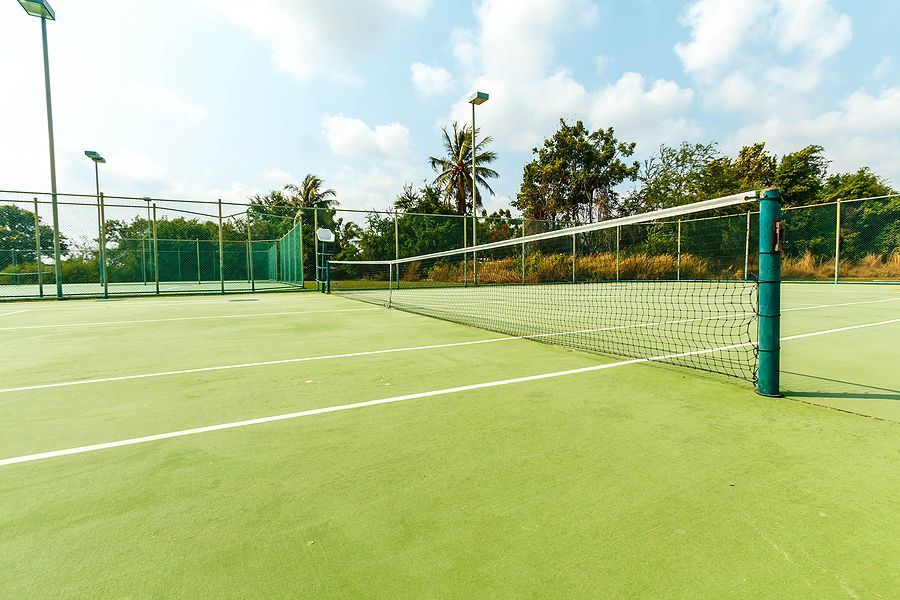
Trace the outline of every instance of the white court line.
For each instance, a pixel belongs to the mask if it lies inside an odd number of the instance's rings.
[[[0,467],[10,465],[84,453],[138,444],[217,431],[349,410],[410,400],[444,395],[591,372],[630,365],[712,353],[750,346],[750,342],[715,348],[622,361],[568,370],[487,382],[348,404],[320,408],[169,432],[115,441],[0,459]],[[900,322],[900,318],[886,321],[850,326],[780,338],[784,341],[828,334]]]
[[[526,339],[538,339],[639,328],[688,323],[705,320],[727,319],[753,315],[753,313],[735,313],[726,315],[719,315],[661,322],[653,322],[551,333],[541,333],[522,336],[509,336],[461,342],[379,350],[342,354],[295,358],[188,369],[101,378],[6,388],[0,388],[0,394],[89,384],[106,383],[130,380],[245,368],[297,363],[304,362],[416,351]],[[385,310],[378,307],[346,310]],[[827,308],[840,305],[820,305],[812,308]],[[884,302],[885,300],[860,302]]]
[[[878,326],[896,323],[900,323],[900,318],[894,319],[871,323],[849,326],[827,330],[783,337],[782,336],[781,341],[800,339],[840,332]]]
[[[26,312],[30,309],[22,309],[24,310],[20,310],[4,313],[0,313],[0,317],[2,317],[9,316]]]
[[[0,389],[0,393],[5,393],[45,389],[100,383],[197,373],[296,363],[325,360],[405,352],[462,346],[513,340],[523,338],[505,337],[443,344],[357,352],[344,354],[324,355],[248,363],[197,368],[181,370],[119,376],[86,380],[82,380]]]
[[[848,306],[856,305],[880,303],[900,301],[900,298],[891,298],[887,299],[873,300],[850,302],[831,304],[824,304],[782,309],[783,312],[810,310],[825,308]]]
[[[82,298],[71,298],[61,301],[50,300],[43,302],[32,302],[38,310],[54,311],[67,310],[103,310],[109,308],[131,308],[153,306],[183,306],[221,304],[229,303],[246,295],[240,294],[227,294],[223,297],[219,294],[209,294],[204,300],[198,301],[191,300],[177,301],[155,301],[144,298],[132,296],[114,299]],[[254,297],[254,301],[267,302],[276,300],[275,294],[267,294],[262,298]]]
[[[0,460],[0,467],[4,466],[125,446],[234,428],[293,419],[308,416],[343,411],[410,400],[452,394],[462,392],[591,372],[629,365],[721,351],[746,346],[747,343],[710,349],[609,363],[574,369],[455,387],[342,405],[314,409],[188,429],[116,441],[8,458]]]
[[[215,315],[153,319],[71,323],[36,325],[12,327],[0,327],[0,331],[25,330],[69,327],[98,326],[132,324],[172,322],[198,320],[232,319],[239,318],[293,315],[323,313],[334,313],[379,310],[378,306],[364,308],[332,309],[259,313],[251,313],[235,315]]]
[[[726,315],[662,322],[653,322],[560,332],[530,334],[522,336],[508,336],[459,342],[358,352],[332,355],[325,355],[226,365],[110,377],[7,388],[0,388],[0,394],[6,393],[65,387],[90,384],[103,383],[207,372],[325,360],[348,358],[446,348],[526,339],[530,340],[638,328],[724,318],[730,318],[736,315]],[[753,313],[742,313],[746,316]],[[380,310],[376,308],[368,310]]]

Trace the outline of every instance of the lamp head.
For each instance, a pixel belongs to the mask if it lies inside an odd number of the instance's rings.
[[[481,105],[489,99],[489,95],[488,93],[476,91],[471,94],[468,99],[468,102],[475,105]]]
[[[105,159],[98,153],[95,151],[89,150],[84,151],[85,156],[86,156],[96,163],[106,163]]]
[[[52,20],[55,20],[55,13],[46,0],[18,0],[23,9],[30,15],[36,17]]]

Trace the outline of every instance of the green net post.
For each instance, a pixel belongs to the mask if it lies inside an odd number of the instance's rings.
[[[218,235],[219,263],[219,269],[220,291],[221,295],[225,293],[224,273],[224,252],[222,212],[222,203],[221,199],[218,199]]]
[[[834,275],[834,282],[836,285],[839,281],[840,244],[841,216],[841,199],[838,199],[836,205],[836,216],[835,239]]]
[[[759,270],[758,287],[759,337],[758,341],[759,363],[757,390],[760,395],[780,398],[780,296],[782,247],[781,194],[778,189],[768,189],[763,192],[760,203],[759,244]]]
[[[101,277],[101,281],[103,288],[104,298],[109,298],[108,284],[109,280],[106,247],[105,203],[104,193],[100,192],[98,200],[99,220],[100,229],[99,232]]]
[[[159,295],[160,291],[158,251],[158,236],[157,213],[157,208],[155,203],[152,204],[152,242],[153,264],[155,287],[156,294]]]
[[[40,233],[39,207],[37,198],[33,198],[34,206],[34,218],[35,238],[36,260],[37,276],[39,295],[42,299],[44,294],[43,289],[42,262],[41,240]]]

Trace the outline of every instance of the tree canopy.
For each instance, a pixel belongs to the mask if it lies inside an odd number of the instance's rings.
[[[607,219],[618,211],[619,195],[617,187],[624,182],[633,180],[638,170],[638,163],[623,161],[634,154],[635,143],[620,142],[616,139],[613,128],[589,131],[580,120],[571,126],[561,119],[559,129],[538,148],[532,151],[537,157],[524,167],[523,178],[519,193],[513,204],[528,218],[547,220],[591,221]]]
[[[475,209],[482,206],[480,187],[493,194],[493,190],[487,180],[500,176],[497,172],[487,166],[496,160],[497,156],[495,152],[485,149],[493,141],[490,136],[481,138],[479,128],[474,129],[478,140],[475,150],[475,177],[477,184],[473,190],[472,173],[472,136],[471,127],[461,126],[455,121],[450,128],[442,127],[444,156],[429,157],[430,166],[437,174],[432,184],[439,192],[444,201],[449,205],[455,206],[456,213],[460,215],[473,214]]]

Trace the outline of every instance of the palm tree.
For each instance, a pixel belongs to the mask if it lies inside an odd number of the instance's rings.
[[[433,183],[450,206],[455,202],[457,214],[466,215],[473,196],[472,183],[472,141],[471,128],[454,122],[448,131],[447,127],[442,128],[443,136],[444,157],[430,157],[430,165],[438,174]],[[492,194],[494,193],[486,179],[499,177],[497,172],[485,166],[497,159],[496,153],[484,148],[493,141],[490,136],[479,140],[475,150],[476,180],[479,187],[484,187]],[[482,206],[480,190],[475,189],[475,201],[473,209]],[[476,135],[480,132],[476,128]]]
[[[322,189],[324,186],[324,180],[313,174],[307,174],[299,185],[289,184],[284,187],[284,190],[291,193],[293,201],[303,207],[312,208],[335,208],[339,203],[336,198],[336,192],[332,189]]]

